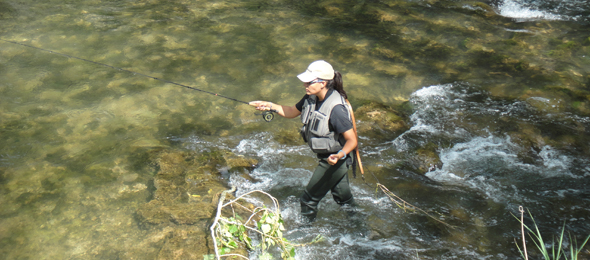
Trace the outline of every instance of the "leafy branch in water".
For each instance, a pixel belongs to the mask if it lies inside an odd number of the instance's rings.
[[[228,202],[223,204],[227,193],[235,191],[235,186],[231,190],[223,191],[219,199],[216,216],[210,230],[214,243],[215,251],[215,255],[205,255],[204,258],[206,260],[232,256],[248,259],[248,257],[237,254],[228,254],[231,250],[236,249],[243,245],[249,250],[254,250],[260,246],[261,254],[257,257],[262,260],[274,258],[268,251],[272,247],[277,246],[281,251],[281,255],[282,259],[295,259],[295,246],[303,246],[300,244],[294,244],[283,237],[284,225],[277,199],[265,192],[257,190],[251,191]],[[251,196],[256,193],[260,193],[271,199],[273,205],[272,209],[267,208],[265,205],[251,209],[239,203],[244,197]],[[251,214],[249,218],[245,220],[233,210],[235,206],[245,210]],[[222,209],[226,207],[231,207],[232,216],[227,217],[222,215]],[[259,236],[261,242],[257,245],[253,245],[251,237],[252,234]],[[310,243],[315,243],[321,239],[320,234]]]
[[[565,222],[562,229],[557,246],[557,250],[555,247],[555,239],[551,245],[551,253],[548,249],[533,217],[531,213],[527,210],[532,221],[535,229],[534,231],[525,224],[524,225],[523,215],[524,211],[522,206],[520,206],[519,210],[521,214],[520,219],[513,215],[520,223],[521,227],[523,248],[521,249],[517,242],[515,241],[516,246],[524,259],[528,260],[528,253],[526,248],[525,235],[524,229],[526,228],[530,233],[528,233],[531,239],[545,260],[553,260],[564,259],[577,260],[580,253],[586,244],[590,239],[590,234],[586,239],[578,248],[577,242],[570,235],[569,238],[570,243],[569,258],[565,248],[564,234],[565,232]]]

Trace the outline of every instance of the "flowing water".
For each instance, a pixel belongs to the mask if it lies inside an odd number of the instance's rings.
[[[296,77],[312,60],[325,59],[344,75],[345,88],[355,109],[375,103],[397,110],[407,118],[408,130],[396,134],[377,124],[359,135],[368,184],[358,178],[351,181],[358,206],[351,216],[327,196],[321,203],[318,220],[307,226],[298,219],[299,197],[316,163],[314,156],[296,136],[299,121],[279,118],[268,124],[247,105],[122,71],[0,40],[0,254],[5,259],[156,259],[163,242],[181,233],[159,233],[137,222],[137,210],[153,197],[155,174],[149,154],[163,149],[203,153],[219,149],[260,159],[259,166],[246,176],[227,172],[218,179],[226,186],[237,185],[239,195],[258,188],[278,197],[287,228],[285,235],[291,241],[307,243],[320,233],[324,241],[296,249],[297,259],[520,259],[514,240],[520,238],[519,206],[528,208],[548,241],[564,227],[579,242],[590,233],[590,145],[590,3],[582,0],[496,0],[474,1],[451,0],[359,1],[203,1],[175,0],[103,1],[93,0],[61,1],[0,0],[0,39],[13,41],[126,69],[246,101],[265,100],[292,106],[305,94]],[[400,197],[456,227],[450,228],[425,216],[401,209],[374,188],[375,178]],[[175,252],[178,259],[203,257],[185,255],[182,247]],[[580,258],[590,258],[587,248]],[[359,121],[359,127],[366,127],[369,122]]]

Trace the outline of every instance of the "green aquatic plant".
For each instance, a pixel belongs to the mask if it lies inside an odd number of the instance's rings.
[[[281,252],[281,258],[292,260],[295,256],[295,247],[305,245],[303,244],[294,244],[283,237],[284,226],[284,222],[280,213],[278,200],[265,192],[257,190],[252,191],[238,197],[224,204],[226,194],[235,191],[235,187],[230,190],[222,192],[218,203],[217,214],[210,229],[214,243],[215,251],[215,255],[203,255],[204,259],[206,260],[232,256],[248,259],[246,256],[229,253],[233,250],[244,246],[249,250],[262,249],[258,259],[273,259],[272,255],[268,250],[277,245]],[[273,209],[267,208],[265,205],[251,209],[239,203],[245,197],[251,196],[251,194],[260,193],[271,199],[273,205]],[[246,220],[236,213],[233,207],[238,207],[250,213],[250,217]],[[230,207],[232,216],[228,217],[224,216],[222,212],[224,207]],[[260,243],[256,245],[253,244],[251,236],[253,234],[259,236]],[[323,238],[319,234],[310,244],[320,241]]]
[[[523,216],[524,211],[521,206],[519,209],[522,217],[519,220],[515,215],[514,217],[520,222],[521,226],[523,248],[521,249],[517,242],[515,241],[517,247],[523,258],[528,260],[528,253],[526,249],[525,234],[524,230],[525,228],[530,232],[529,235],[537,248],[545,260],[554,260],[563,259],[578,260],[579,255],[590,238],[590,234],[586,239],[579,247],[577,241],[569,234],[569,239],[570,243],[569,248],[569,258],[566,249],[567,246],[564,240],[565,228],[565,222],[562,228],[556,248],[555,239],[551,244],[551,250],[548,249],[536,223],[531,213],[527,210],[530,217],[533,222],[534,231],[525,224],[524,225]]]

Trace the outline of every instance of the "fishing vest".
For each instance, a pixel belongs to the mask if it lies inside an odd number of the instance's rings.
[[[333,91],[324,101],[320,108],[316,112],[317,96],[312,95],[307,99],[305,101],[302,109],[301,118],[303,125],[300,132],[305,142],[307,142],[313,152],[320,154],[335,153],[343,148],[342,144],[346,142],[342,135],[335,136],[335,133],[329,129],[329,121],[332,110],[337,105],[344,105],[348,110],[348,106],[345,100],[337,91]],[[349,120],[351,120],[350,113],[348,115]]]

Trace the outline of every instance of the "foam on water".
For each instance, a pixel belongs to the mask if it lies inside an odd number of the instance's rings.
[[[253,190],[262,190],[288,188],[291,187],[297,188],[304,187],[306,180],[311,173],[310,171],[302,168],[291,168],[277,166],[287,158],[292,158],[300,156],[305,157],[311,157],[312,155],[307,146],[290,146],[279,144],[271,140],[270,133],[260,133],[242,140],[233,151],[238,154],[243,154],[254,155],[263,159],[258,167],[250,175],[256,181],[247,180],[238,176],[231,178],[230,184],[238,187],[238,194],[244,193]]]
[[[350,216],[333,201],[329,193],[319,204],[320,212],[316,221],[313,225],[306,225],[304,220],[300,216],[300,207],[299,196],[313,172],[307,169],[311,167],[317,162],[314,154],[310,152],[308,146],[292,146],[280,144],[269,137],[270,133],[260,133],[243,139],[232,151],[238,154],[253,155],[261,158],[260,165],[250,173],[249,179],[237,174],[230,176],[230,185],[237,187],[236,195],[238,196],[253,190],[262,190],[270,193],[280,201],[281,211],[287,230],[284,235],[291,241],[298,243],[307,243],[314,239],[316,235],[321,234],[326,240],[314,245],[296,248],[296,259],[314,259],[318,256],[324,256],[328,259],[383,259],[384,255],[399,254],[408,257],[401,246],[402,242],[393,238],[370,240],[365,232],[350,220]],[[385,197],[375,198],[375,191],[363,185],[353,182],[351,188],[360,207],[355,209],[357,213],[358,222],[367,217],[368,212],[387,214],[399,209]],[[283,166],[289,160],[301,161],[300,167],[291,168]],[[206,146],[210,143],[195,140],[194,145]],[[258,252],[254,252],[249,256],[253,259],[257,259]]]
[[[499,14],[506,17],[518,19],[529,20],[537,19],[546,20],[563,20],[567,18],[564,16],[545,11],[539,10],[533,6],[527,5],[524,1],[520,0],[504,0],[502,4],[499,7]]]
[[[407,257],[409,256],[398,253],[404,251],[403,245],[399,244],[399,241],[388,239],[370,240],[365,237],[352,234],[347,234],[337,239],[330,241],[333,245],[329,248],[324,248],[304,247],[297,251],[297,254],[301,257],[298,259],[310,259],[307,257],[311,257],[319,255],[325,255],[327,259],[383,259],[384,256],[388,255],[394,259],[401,256]]]
[[[260,157],[274,157],[278,155],[289,153],[293,153],[301,155],[313,155],[309,150],[306,145],[294,146],[290,146],[282,145],[277,143],[265,141],[263,140],[272,140],[270,133],[265,132],[259,133],[252,137],[242,140],[239,144],[234,150],[234,152],[241,153],[255,154]]]
[[[527,105],[529,101],[506,101],[491,99],[487,93],[476,87],[458,83],[426,87],[414,93],[410,99],[415,111],[411,117],[412,128],[394,140],[375,146],[366,148],[365,154],[372,157],[378,157],[380,162],[385,164],[399,162],[413,156],[416,148],[434,140],[447,140],[448,144],[437,151],[443,166],[425,174],[436,183],[436,189],[464,192],[511,207],[524,202],[530,203],[535,201],[525,188],[531,180],[543,180],[548,178],[575,179],[581,175],[572,173],[574,157],[559,149],[546,145],[535,151],[529,151],[509,136],[491,130],[477,133],[472,132],[459,123],[466,117],[505,117],[515,120],[533,121],[539,119],[534,107]],[[278,143],[270,132],[262,132],[233,141],[234,145],[209,142],[199,139],[189,142],[195,150],[206,150],[213,146],[228,147],[233,153],[259,157],[260,165],[247,176],[237,174],[230,176],[230,185],[238,187],[237,196],[253,190],[262,190],[271,194],[279,200],[282,214],[287,230],[284,236],[295,243],[308,243],[320,234],[325,238],[323,242],[295,249],[297,259],[348,259],[410,259],[418,253],[425,256],[431,253],[425,244],[430,244],[434,236],[422,225],[423,220],[416,220],[415,215],[407,215],[386,197],[375,194],[375,189],[351,180],[351,188],[359,206],[356,213],[359,222],[368,223],[364,226],[356,224],[339,205],[334,202],[329,194],[321,201],[319,218],[311,225],[306,225],[300,216],[299,196],[308,181],[317,162],[313,153],[304,145],[289,145]],[[480,255],[474,247],[452,250],[452,255],[476,259],[504,259],[501,254],[492,256]],[[538,195],[543,198],[572,196],[580,193],[579,189],[562,187]],[[521,154],[534,154],[535,161],[523,162]],[[484,226],[497,225],[499,220],[491,218]],[[489,119],[474,123],[485,129]],[[381,235],[375,230],[388,229],[384,226],[391,226],[390,230]],[[541,98],[531,98],[531,102],[548,102]],[[251,259],[257,259],[257,252],[252,252]],[[376,219],[383,219],[377,224],[369,224]],[[415,251],[407,249],[409,245],[416,247]],[[445,213],[447,206],[442,205],[440,209]],[[590,167],[583,172],[590,176]],[[392,157],[391,150],[398,150]],[[446,248],[451,244],[439,245]],[[420,206],[431,207],[426,203]]]
[[[468,142],[457,144],[451,148],[443,150],[440,155],[443,167],[427,173],[426,176],[436,181],[450,185],[464,186],[476,191],[497,202],[510,201],[515,198],[521,198],[517,188],[511,184],[521,176],[537,176],[537,178],[563,177],[568,178],[581,178],[571,173],[569,169],[572,159],[549,146],[545,146],[538,154],[542,161],[538,164],[531,164],[523,163],[517,155],[521,148],[511,142],[509,138],[490,137],[477,137]]]
[[[581,21],[588,21],[589,18],[588,13],[590,10],[590,3],[585,0],[503,0],[498,6],[498,13],[503,16],[516,19],[518,21],[541,20],[548,20]]]
[[[410,117],[414,126],[391,143],[394,149],[410,152],[417,147],[441,138],[454,140],[450,147],[442,149],[438,154],[443,167],[429,172],[425,175],[433,180],[450,185],[456,185],[474,190],[497,202],[506,201],[520,197],[518,190],[513,184],[521,178],[526,179],[530,178],[539,179],[557,177],[569,179],[584,178],[572,172],[574,158],[546,144],[538,151],[531,150],[513,141],[511,137],[501,132],[492,133],[488,131],[484,137],[465,129],[465,118],[490,117],[493,121],[500,117],[510,118],[510,120],[527,122],[544,119],[540,117],[536,110],[525,102],[517,100],[513,101],[491,100],[485,92],[464,84],[447,84],[427,87],[415,92],[410,99],[416,112]],[[488,123],[494,128],[494,123],[486,121],[470,122],[485,128]],[[523,154],[537,159],[525,162],[521,159]],[[534,101],[548,102],[548,100],[541,98],[530,98]],[[571,115],[557,114],[552,116],[566,118]]]

